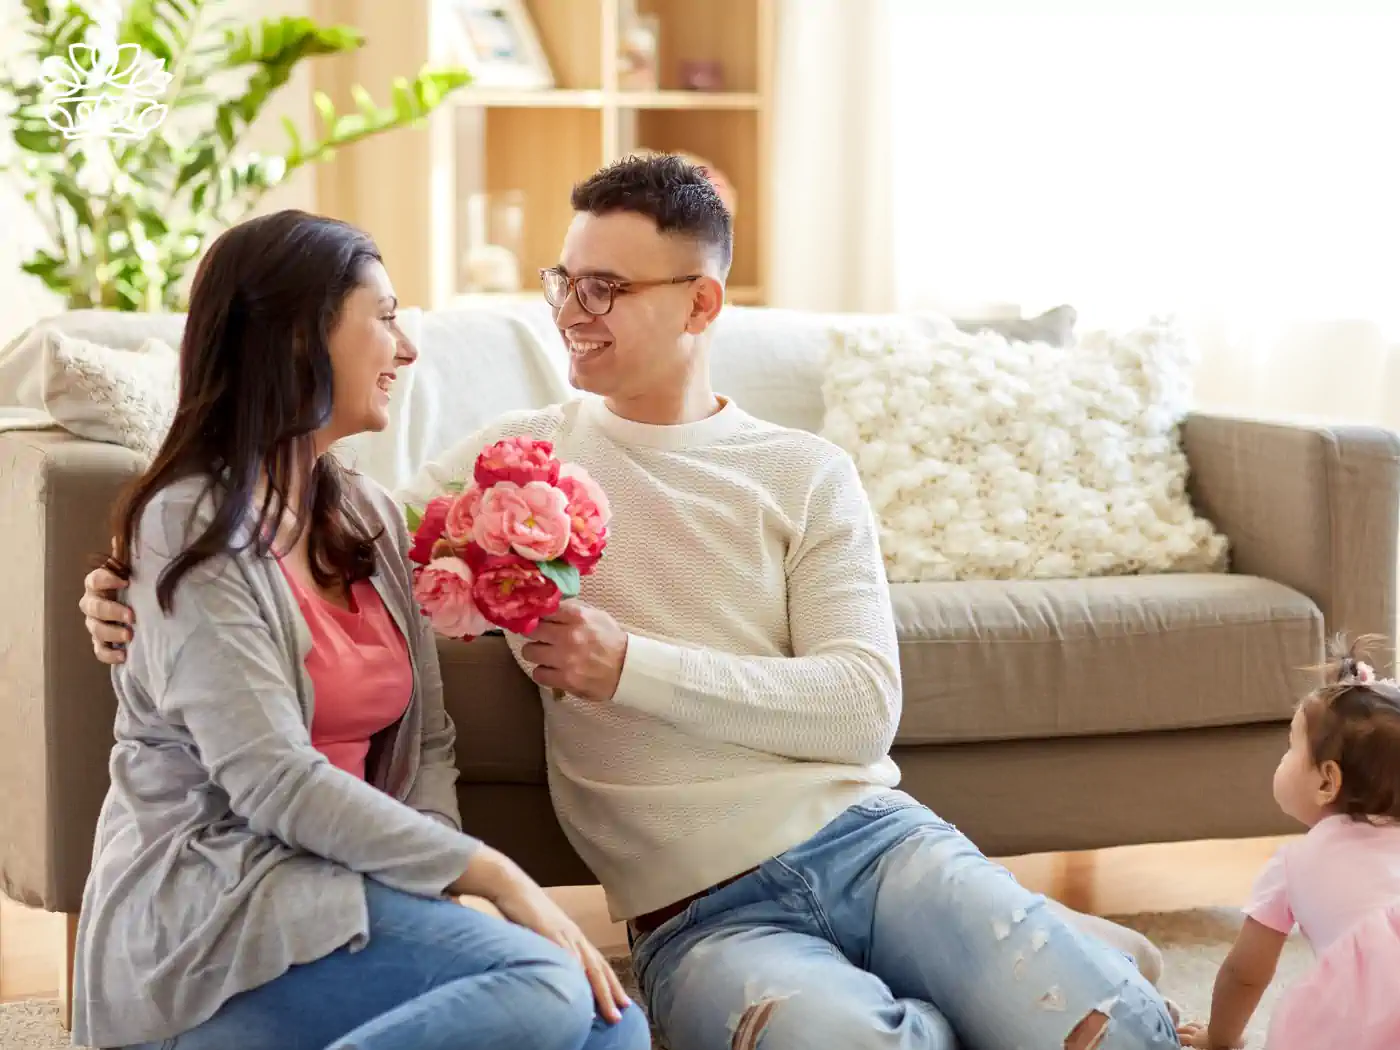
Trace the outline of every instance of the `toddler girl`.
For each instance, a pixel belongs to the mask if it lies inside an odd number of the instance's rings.
[[[1242,1046],[1242,1034],[1274,972],[1286,938],[1296,923],[1318,956],[1315,967],[1283,996],[1270,1022],[1265,1050],[1394,1050],[1400,1046],[1400,686],[1392,679],[1378,679],[1354,647],[1333,666],[1328,683],[1305,699],[1293,717],[1289,747],[1275,773],[1272,790],[1281,809],[1310,828],[1303,837],[1282,847],[1258,877],[1240,934],[1217,978],[1208,1027],[1189,1023],[1178,1030],[1185,1046],[1223,1049]]]

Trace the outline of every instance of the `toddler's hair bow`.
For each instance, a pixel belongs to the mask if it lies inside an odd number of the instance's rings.
[[[1355,677],[1364,684],[1369,684],[1375,681],[1375,674],[1373,669],[1370,665],[1363,661],[1355,661]]]

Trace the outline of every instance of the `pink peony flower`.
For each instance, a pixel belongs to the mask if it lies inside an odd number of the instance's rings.
[[[583,469],[571,466],[564,467],[559,483],[559,489],[566,495],[570,529],[568,546],[562,557],[583,575],[591,573],[602,554],[607,541],[607,527],[611,510],[602,490]]]
[[[559,479],[561,464],[553,455],[552,442],[523,437],[512,437],[498,441],[481,452],[476,461],[474,475],[476,483],[484,490],[499,482],[510,482],[520,487],[536,481],[554,485]]]
[[[610,504],[604,490],[583,467],[570,463],[561,466],[559,487],[569,494],[572,503],[573,498],[572,491],[581,490],[595,506],[601,518],[601,523],[605,527],[609,524],[611,516]],[[564,478],[570,479],[570,485],[565,487]]]
[[[427,565],[432,559],[432,548],[442,535],[452,498],[447,496],[433,498],[426,506],[418,528],[413,535],[409,556],[410,560],[421,566]]]
[[[444,525],[444,530],[448,540],[456,547],[463,547],[474,539],[474,523],[479,510],[483,494],[481,489],[475,484],[471,484],[460,494],[454,498],[448,497],[450,502]]]
[[[438,635],[450,638],[470,640],[490,629],[492,623],[481,613],[474,596],[474,576],[469,566],[456,556],[435,559],[416,571],[413,594]]]
[[[512,552],[534,561],[548,561],[562,555],[569,545],[571,523],[567,508],[568,500],[564,492],[548,483],[536,481],[522,486],[507,482],[499,482],[483,492],[474,523],[473,539],[489,555],[502,556]]]
[[[476,605],[490,622],[512,633],[527,635],[533,631],[541,618],[557,610],[561,597],[558,587],[540,572],[537,564],[517,555],[493,556],[482,554],[473,554],[474,571],[473,594]]]

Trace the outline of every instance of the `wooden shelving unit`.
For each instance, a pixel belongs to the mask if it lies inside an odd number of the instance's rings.
[[[727,178],[735,193],[735,257],[729,280],[731,301],[757,305],[767,301],[769,249],[767,227],[774,0],[634,0],[638,14],[655,17],[659,40],[656,90],[624,90],[620,62],[625,0],[527,0],[526,5],[551,68],[555,87],[540,91],[476,86],[459,93],[421,129],[401,131],[353,147],[354,162],[337,174],[331,164],[317,186],[322,209],[357,221],[377,236],[403,301],[427,306],[502,301],[538,294],[537,270],[553,263],[572,214],[568,199],[571,186],[608,162],[638,150],[682,151],[707,160]],[[320,16],[357,26],[370,41],[359,53],[331,63],[315,85],[340,101],[355,81],[386,98],[392,76],[441,58],[445,12],[429,0],[397,5],[375,0],[317,0]],[[482,194],[493,201],[512,194],[524,216],[517,256],[520,287],[517,292],[483,293],[472,286],[466,252],[472,240],[470,201]],[[696,60],[722,63],[722,91],[688,90],[683,83],[683,63]]]

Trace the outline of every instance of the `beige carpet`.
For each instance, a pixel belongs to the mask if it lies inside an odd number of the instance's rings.
[[[1179,1005],[1184,1020],[1208,1020],[1214,980],[1242,922],[1241,914],[1235,909],[1210,909],[1157,914],[1147,913],[1115,918],[1122,924],[1137,929],[1159,946],[1164,956],[1164,971],[1160,986],[1162,993]],[[1288,941],[1274,981],[1266,992],[1247,1032],[1249,1050],[1262,1048],[1268,1020],[1279,997],[1286,988],[1312,965],[1313,957],[1310,947],[1296,934]]]
[[[1227,952],[1240,922],[1239,912],[1228,909],[1123,916],[1117,920],[1141,931],[1161,947],[1165,961],[1162,991],[1179,1004],[1186,1019],[1207,1018],[1212,986],[1219,965]],[[65,1033],[58,1027],[56,1006],[50,1002],[23,1002],[0,1006],[0,1047],[4,1050],[57,1050],[71,1045]],[[1266,994],[1250,1030],[1250,1050],[1260,1048],[1269,1012],[1284,988],[1310,965],[1312,953],[1296,935],[1289,943],[1280,966],[1278,978]],[[625,963],[618,968],[626,973]]]

